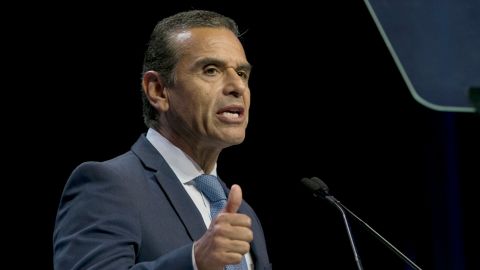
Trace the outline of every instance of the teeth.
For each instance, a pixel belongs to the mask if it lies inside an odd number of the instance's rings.
[[[239,114],[237,113],[227,112],[223,112],[222,115],[223,115],[230,118],[238,118],[239,116]]]

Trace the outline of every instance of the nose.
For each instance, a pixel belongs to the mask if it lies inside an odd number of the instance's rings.
[[[224,93],[226,95],[232,95],[235,97],[240,97],[244,95],[245,91],[248,91],[248,79],[243,77],[233,68],[230,67],[226,69],[224,78],[225,82]]]

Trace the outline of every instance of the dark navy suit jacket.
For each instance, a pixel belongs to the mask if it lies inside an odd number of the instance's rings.
[[[206,230],[202,216],[176,176],[160,154],[143,134],[127,153],[105,162],[86,162],[77,167],[72,173],[64,189],[57,214],[54,235],[54,266],[56,270],[97,269],[105,270],[142,269],[158,270],[177,269],[192,269],[192,243],[201,237]],[[249,215],[252,219],[252,228],[254,237],[250,250],[256,269],[271,269],[261,224],[254,212],[246,202],[242,202],[239,212]],[[224,192],[229,192],[223,182]]]

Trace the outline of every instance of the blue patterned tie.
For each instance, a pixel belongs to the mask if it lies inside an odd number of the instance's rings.
[[[227,202],[227,198],[225,193],[217,178],[212,175],[202,174],[194,179],[195,187],[205,195],[208,199],[210,203],[210,214],[212,221],[216,216],[225,206]],[[240,264],[232,265],[227,265],[224,269],[231,270],[248,270],[246,262],[244,255]]]

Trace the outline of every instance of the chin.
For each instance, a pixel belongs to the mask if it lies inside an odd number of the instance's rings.
[[[241,135],[243,136],[231,136],[227,138],[226,137],[224,141],[229,145],[229,146],[241,144],[244,140],[245,139],[245,135]]]
[[[245,129],[234,128],[236,129],[228,129],[218,130],[220,131],[217,135],[217,139],[221,140],[225,145],[229,146],[241,144],[244,140],[246,134]]]

